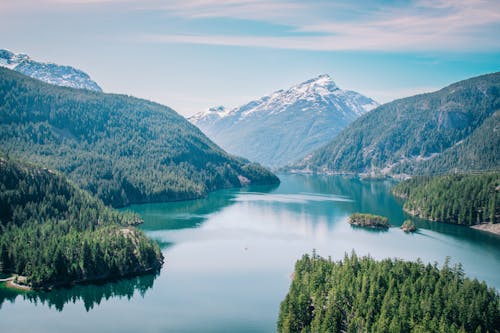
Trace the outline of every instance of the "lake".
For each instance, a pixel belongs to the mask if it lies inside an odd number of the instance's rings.
[[[406,218],[402,210],[402,203],[390,194],[391,181],[366,181],[338,176],[282,175],[280,186],[263,186],[219,191],[199,200],[171,203],[137,205],[127,208],[140,214],[146,222],[140,227],[161,245],[166,261],[160,273],[156,276],[148,275],[97,285],[86,285],[46,292],[20,294],[0,287],[0,331],[39,332],[274,332],[280,304],[287,292],[295,261],[315,249],[319,255],[340,259],[353,249],[360,255],[370,255],[375,258],[395,257],[441,264],[450,255],[452,264],[461,263],[466,274],[484,281],[500,290],[500,237],[476,230],[457,226],[414,220],[419,230],[413,234],[406,234],[398,228]],[[385,232],[351,227],[346,221],[352,212],[366,212],[387,216],[394,227]]]

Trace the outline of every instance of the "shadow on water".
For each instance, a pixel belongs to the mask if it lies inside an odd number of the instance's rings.
[[[107,282],[77,285],[69,288],[58,288],[49,292],[19,291],[7,288],[4,283],[0,284],[0,310],[5,302],[15,303],[18,298],[36,304],[43,304],[62,312],[66,305],[81,302],[87,312],[99,306],[101,302],[115,298],[120,299],[124,298],[130,300],[136,295],[143,297],[149,289],[153,288],[154,281],[159,274],[148,274]],[[147,231],[170,229],[194,228],[204,222],[208,215],[215,213],[230,205],[235,203],[231,200],[241,191],[256,191],[267,193],[274,191],[278,186],[252,186],[241,189],[224,190],[212,193],[206,198],[197,200],[178,202],[136,205],[122,210],[132,210],[142,216],[145,222],[141,228]],[[159,241],[159,245],[163,248],[170,246],[174,243]]]
[[[39,291],[41,292],[30,291],[20,292],[7,288],[3,285],[0,286],[0,310],[4,302],[9,301],[13,304],[18,297],[35,304],[46,304],[50,308],[54,307],[58,311],[62,311],[67,303],[75,303],[81,301],[84,307],[87,312],[100,305],[103,300],[108,300],[112,298],[124,298],[129,300],[137,294],[143,297],[149,289],[151,289],[158,274],[147,274],[118,280],[109,282],[77,285],[69,288],[58,288],[48,292]]]
[[[222,190],[211,193],[205,198],[195,200],[174,202],[147,204],[133,205],[122,210],[138,213],[144,220],[145,223],[139,227],[146,231],[169,230],[174,230],[192,228],[196,228],[206,221],[209,216],[216,213],[229,206],[234,204],[233,200],[241,191],[257,191],[261,193],[270,193],[280,186],[278,185],[255,185],[237,189],[232,189]]]
[[[500,241],[500,236],[498,235],[464,226],[446,223],[430,221],[411,216],[405,213],[405,218],[413,221],[418,229],[424,229],[433,231],[439,234],[451,236],[456,239],[471,242],[476,242],[481,243],[481,246],[485,248],[491,248],[491,250],[496,250]],[[427,234],[419,233],[429,238],[436,238]]]
[[[325,216],[330,216],[332,209],[332,205],[335,205],[338,212],[347,215],[356,212],[376,214],[388,217],[390,225],[399,226],[404,222],[405,216],[402,211],[402,203],[390,193],[390,188],[396,183],[390,180],[370,181],[361,180],[356,177],[340,176],[318,175],[298,175],[280,175],[285,181],[278,191],[295,192],[307,192],[342,196],[351,200],[346,202],[316,205],[315,212]]]
[[[351,223],[350,227],[355,230],[357,231],[375,233],[387,233],[389,230],[389,228],[370,227],[366,227],[357,225],[352,225]]]

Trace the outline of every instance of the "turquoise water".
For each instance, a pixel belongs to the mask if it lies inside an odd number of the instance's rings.
[[[127,208],[141,214],[145,221],[142,229],[161,244],[166,260],[160,274],[144,276],[98,285],[87,285],[45,293],[19,294],[0,288],[0,331],[43,332],[273,332],[281,301],[287,292],[294,263],[304,253],[315,249],[321,255],[339,259],[352,250],[362,255],[369,254],[376,258],[395,257],[442,263],[448,255],[453,263],[461,262],[467,275],[484,281],[500,290],[500,237],[475,230],[456,226],[415,220],[419,230],[416,234],[406,234],[398,228],[392,228],[387,231],[376,231],[350,227],[346,218],[353,212],[367,212],[387,216],[393,225],[399,226],[406,218],[401,208],[401,203],[389,193],[391,182],[374,181],[366,182],[338,176],[284,175],[280,187],[252,187],[244,189],[219,191],[205,199],[173,203],[137,205]]]

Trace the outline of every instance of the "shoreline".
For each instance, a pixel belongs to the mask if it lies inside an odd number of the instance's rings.
[[[471,226],[469,227],[471,228],[482,231],[494,234],[498,236],[500,236],[500,223],[493,224],[487,223],[482,223],[484,224],[479,224]]]
[[[25,285],[16,284],[18,283],[14,282],[14,278],[11,279],[5,282],[5,286],[10,289],[13,289],[19,291],[30,291],[34,290],[30,287]]]
[[[423,217],[418,214],[414,211],[408,210],[404,208],[403,207],[403,211],[412,216],[421,219],[431,222],[436,223],[441,223],[466,227],[474,229],[492,234],[499,236],[500,236],[500,223],[493,224],[489,223],[485,223],[477,224],[469,226],[465,226],[454,223],[443,222],[433,219],[428,218],[430,217]]]
[[[36,288],[14,282],[16,277],[14,276],[0,281],[0,283],[4,283],[6,288],[19,291],[51,291],[55,289],[67,287],[71,288],[72,287],[78,285],[83,285],[97,283],[103,283],[114,282],[123,279],[132,278],[138,276],[152,274],[156,274],[160,270],[162,265],[158,268],[152,267],[142,271],[132,272],[120,275],[112,276],[114,275],[108,275],[102,276],[86,279],[77,280],[69,282],[61,283],[56,283],[51,285],[47,285],[42,287]]]

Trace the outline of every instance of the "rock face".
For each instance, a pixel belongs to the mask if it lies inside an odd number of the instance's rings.
[[[192,116],[189,120],[196,125],[209,137],[223,148],[229,152],[272,167],[280,167],[295,161],[330,141],[345,127],[361,115],[378,106],[377,102],[356,92],[340,89],[329,75],[322,75],[294,86],[286,90],[280,90],[236,108],[228,109],[222,106],[216,107]]]
[[[55,85],[101,92],[102,90],[97,83],[92,80],[89,75],[82,71],[69,66],[63,66],[51,63],[38,62],[32,59],[27,54],[17,54],[5,49],[0,49],[0,66],[11,69],[36,79]]]

